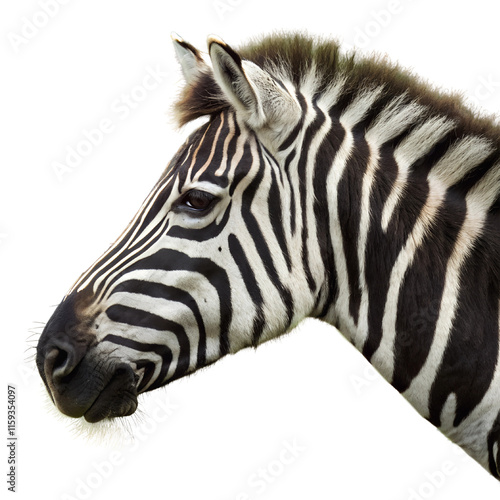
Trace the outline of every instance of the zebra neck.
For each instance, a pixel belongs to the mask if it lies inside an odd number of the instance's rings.
[[[328,214],[318,224],[317,233],[326,235],[327,252],[333,256],[328,278],[333,304],[322,316],[339,328],[390,383],[407,398],[420,413],[470,452],[478,439],[483,442],[499,414],[500,404],[499,335],[498,331],[499,301],[497,243],[486,229],[492,221],[491,209],[500,191],[499,155],[489,140],[457,130],[452,121],[442,117],[428,117],[417,104],[389,104],[366,122],[366,113],[347,108],[336,114],[334,107],[324,116],[329,129],[325,139],[330,155],[317,153],[317,170],[325,183],[315,182],[317,203],[328,199]]]

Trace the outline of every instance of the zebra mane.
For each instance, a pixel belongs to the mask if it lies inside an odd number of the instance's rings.
[[[337,41],[315,37],[300,33],[275,33],[251,41],[236,50],[241,57],[255,63],[272,75],[282,79],[287,78],[299,88],[312,74],[315,82],[315,93],[320,94],[328,89],[335,80],[344,79],[343,92],[345,98],[353,97],[361,88],[383,86],[385,95],[396,97],[404,94],[410,99],[428,108],[431,114],[447,117],[455,122],[457,134],[482,136],[492,141],[496,148],[500,148],[500,126],[494,116],[485,116],[464,103],[463,97],[458,93],[445,92],[433,86],[411,72],[392,62],[385,56],[377,55],[370,57],[361,56],[354,51],[344,53]],[[174,114],[180,126],[202,116],[210,116],[231,107],[224,97],[210,70],[203,73],[191,84],[185,86],[174,106]]]

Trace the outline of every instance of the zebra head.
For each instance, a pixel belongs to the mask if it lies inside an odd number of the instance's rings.
[[[295,193],[289,188],[298,172],[288,173],[286,159],[295,156],[292,146],[304,120],[306,106],[290,83],[246,60],[218,38],[209,38],[209,58],[178,37],[173,41],[186,83],[177,108],[181,123],[206,114],[209,120],[193,133],[181,147],[123,234],[75,283],[47,323],[37,346],[37,367],[52,399],[62,413],[94,422],[111,417],[131,415],[137,408],[137,394],[153,390],[245,347],[254,346],[289,330],[301,319],[320,310],[327,297],[324,267],[305,263],[328,259],[316,237],[312,246],[306,245],[306,194],[302,188]]]

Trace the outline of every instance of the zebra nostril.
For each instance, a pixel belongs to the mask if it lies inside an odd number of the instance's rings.
[[[71,343],[59,339],[55,339],[52,344],[45,357],[43,368],[49,392],[55,404],[65,391],[66,384],[68,383],[68,376],[72,374],[79,362],[83,356]]]
[[[52,347],[46,356],[44,370],[47,377],[49,379],[56,384],[62,380],[65,377],[71,374],[83,356],[80,355],[72,344],[59,339],[54,339]]]
[[[60,383],[62,378],[66,375],[70,373],[68,361],[69,357],[67,352],[54,348],[45,356],[44,370],[47,381],[52,393],[56,390],[57,392],[57,387]]]
[[[53,362],[52,370],[53,376],[57,377],[58,376],[64,376],[69,373],[69,359],[70,357],[67,351],[56,349],[54,350],[58,352],[57,353]]]

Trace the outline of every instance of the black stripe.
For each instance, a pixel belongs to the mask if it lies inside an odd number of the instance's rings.
[[[111,254],[106,257],[107,263],[94,278],[89,285],[94,286],[95,281],[108,272],[119,260],[123,260],[120,267],[126,267],[130,261],[137,257],[126,258],[127,254],[131,253],[146,242],[154,232],[164,224],[164,219],[160,221],[156,227],[148,235],[141,237],[141,233],[164,207],[171,194],[174,182],[170,182],[167,186],[161,187],[162,190],[153,204],[148,210],[144,221],[139,225],[138,221],[126,232],[130,234],[138,228],[137,235],[126,250],[115,259],[113,258],[125,245],[123,241]],[[216,147],[216,153],[211,161],[221,163],[223,141],[219,141],[220,147],[214,146],[214,138],[223,117],[218,117],[205,124],[192,134],[190,138],[192,146],[190,156],[192,156],[202,141],[193,170],[197,169],[205,163],[211,153],[212,147]],[[223,228],[223,223],[219,226],[214,223],[206,238],[203,238],[202,232],[194,231],[188,235],[184,236],[182,231],[190,231],[176,226],[170,230],[169,235],[176,237],[187,237],[191,239],[201,238],[208,239],[217,235]],[[178,188],[184,184],[188,168],[181,168],[178,164],[169,169],[168,177],[179,176]],[[227,185],[227,178],[217,177],[216,182],[212,178],[208,179],[222,186]],[[161,232],[145,246],[142,252],[148,249],[162,236]],[[100,294],[105,285],[103,281],[95,292],[96,296]],[[229,129],[226,121],[222,127],[220,138],[224,136],[224,129]],[[161,179],[154,189],[156,190],[159,184],[166,184],[165,179]],[[103,263],[98,261],[93,267],[94,269]],[[190,147],[187,142],[184,147],[185,151]],[[222,222],[227,223],[228,214]],[[127,243],[131,238],[126,238]],[[185,163],[186,157],[182,162]]]
[[[194,131],[188,140],[187,147],[189,154],[183,159],[182,163],[179,162],[169,173],[169,177],[178,176],[178,188],[179,190],[185,185],[190,163],[191,163],[194,153],[198,148],[202,149],[201,143],[204,139],[205,134],[210,126],[212,122],[210,121],[201,126],[200,128]]]
[[[224,154],[224,146],[225,140],[229,133],[229,117],[228,113],[222,113],[210,120],[210,126],[204,139],[204,143],[200,148],[198,152],[195,164],[193,165],[191,177],[193,178],[197,175],[198,171],[209,160],[213,150],[213,155],[208,166],[200,176],[198,181],[206,181],[215,183],[222,187],[227,187],[229,181],[228,177],[224,175],[218,176],[214,175],[216,170],[222,165],[222,161]],[[217,141],[215,139],[220,126],[220,130]]]
[[[306,101],[304,97],[301,93],[297,91],[296,95],[300,105],[302,113],[299,121],[291,132],[288,137],[284,139],[280,146],[278,147],[278,151],[282,151],[286,149],[292,145],[296,139],[303,126],[305,120],[305,116],[307,109],[307,105]]]
[[[372,153],[378,155],[379,170],[374,177],[369,200],[370,219],[364,255],[365,263],[365,271],[364,276],[368,293],[368,318],[369,332],[368,339],[363,348],[363,354],[369,359],[379,344],[382,337],[382,325],[385,308],[392,270],[397,258],[407,239],[407,228],[412,225],[410,220],[405,224],[396,224],[383,231],[381,221],[384,206],[391,192],[398,173],[398,167],[394,157],[393,147],[389,144],[380,147],[379,151]],[[358,303],[355,308],[360,308]]]
[[[147,212],[144,221],[141,222],[140,215],[131,227],[127,228],[122,240],[105,258],[101,258],[92,265],[85,273],[88,277],[100,267],[103,266],[87,286],[93,288],[95,282],[101,277],[106,275],[112,267],[145,242],[164,223],[162,219],[154,229],[146,236],[141,237],[141,234],[158,213],[164,206],[171,193],[172,185],[158,187],[162,182],[161,180],[152,191],[153,192],[159,188],[160,193]],[[102,288],[102,283],[98,290],[94,290],[96,297]],[[161,236],[161,232],[148,246],[148,247]],[[137,233],[132,241],[132,234],[135,232]]]
[[[222,175],[217,177],[218,180],[221,177],[227,176],[231,169],[232,163],[236,150],[238,139],[240,135],[240,130],[235,117],[234,113],[232,113],[233,120],[234,132],[228,144],[226,156],[227,156],[227,160],[225,169]],[[228,125],[228,129],[227,133],[229,133],[229,122]],[[229,112],[228,113],[228,123],[229,121]],[[225,136],[224,138],[223,144],[225,141]]]
[[[465,201],[454,200],[452,210],[449,210],[452,197],[448,194],[443,206],[439,211],[436,217],[436,222],[428,232],[425,239],[415,253],[411,266],[407,270],[404,281],[399,293],[396,323],[395,354],[394,370],[392,383],[397,390],[403,392],[410,386],[411,382],[418,374],[426,361],[435,333],[446,276],[446,267],[465,217]]]
[[[295,193],[293,188],[293,184],[291,178],[290,169],[290,165],[296,155],[296,151],[292,149],[285,160],[284,167],[290,195],[290,223],[291,233],[293,237],[295,235],[296,227],[296,210]]]
[[[278,176],[276,181],[279,181],[278,185],[282,187],[283,187],[284,181],[283,173],[281,168],[274,157],[267,149],[265,146],[263,146],[264,156],[267,160],[270,163],[275,167],[272,172],[274,177]]]
[[[307,240],[309,232],[307,216],[307,168],[310,158],[310,154],[311,142],[326,120],[324,114],[317,105],[316,98],[311,102],[316,113],[315,119],[306,130],[303,141],[301,145],[301,152],[297,167],[299,178],[299,192],[301,201],[302,221],[302,230],[301,234],[302,240],[302,263],[305,273],[308,285],[311,292],[317,291],[317,285],[311,272],[309,262],[309,249],[307,244]]]
[[[127,269],[127,266],[137,258],[137,254],[131,255],[127,258],[124,257],[131,252],[129,251],[121,255],[121,259],[125,259],[120,263],[119,269],[122,270],[109,281],[105,280],[107,279],[103,279],[95,291],[94,289],[94,294],[97,298],[100,294],[106,286],[109,290],[117,280],[123,275],[123,271]],[[164,231],[161,231],[144,246],[140,253],[144,253],[146,252],[157,243],[158,240],[164,235]],[[102,275],[105,275],[104,271],[96,276],[89,285],[93,287],[93,283]],[[109,270],[109,268],[116,263],[114,262],[107,265],[105,270]],[[166,229],[168,226],[168,221],[166,221]]]
[[[358,256],[358,244],[361,214],[362,184],[370,156],[370,151],[364,135],[364,126],[356,125],[351,132],[353,136],[353,146],[337,188],[338,194],[337,205],[338,215],[346,259],[347,272],[349,288],[349,312],[357,324],[361,299],[361,291],[359,279],[360,271]]]
[[[498,168],[498,163],[500,160],[500,152],[495,151],[478,165],[466,174],[464,178],[460,179],[451,189],[459,193],[465,198],[471,188],[475,185],[493,168]]]
[[[177,225],[172,226],[167,233],[168,237],[184,239],[190,241],[196,241],[198,242],[207,241],[216,237],[225,229],[231,212],[231,202],[230,202],[224,212],[222,219],[218,223],[216,219],[214,220],[206,226],[199,228],[187,228]],[[215,209],[214,205],[213,209]]]
[[[442,409],[449,395],[453,393],[456,397],[456,411],[453,426],[458,426],[482,400],[493,379],[498,358],[499,347],[498,328],[498,300],[500,289],[494,270],[497,264],[488,253],[479,250],[469,256],[463,265],[460,274],[460,289],[454,323],[442,361],[432,387],[429,400],[430,422],[439,427]],[[483,246],[479,238],[476,248],[480,250]]]
[[[345,136],[345,131],[336,116],[335,109],[330,110],[331,127],[320,147],[316,159],[316,165],[313,174],[313,186],[315,197],[314,206],[314,210],[316,222],[316,233],[319,243],[326,276],[327,294],[322,311],[318,315],[320,318],[325,316],[337,297],[338,293],[338,282],[335,270],[334,254],[330,226],[330,218],[329,203],[327,189],[327,181],[337,153],[341,146]]]
[[[197,303],[191,294],[181,289],[160,283],[145,281],[135,279],[131,279],[120,283],[112,290],[111,294],[122,292],[135,293],[149,296],[183,304],[191,310],[196,321],[199,333],[198,351],[197,360],[197,368],[201,367],[205,365],[206,355],[206,331],[202,316]]]
[[[172,354],[170,349],[166,345],[158,344],[150,344],[139,342],[126,338],[111,334],[108,334],[102,341],[124,346],[139,352],[153,352],[162,358],[162,364],[160,373],[155,382],[146,390],[148,391],[153,390],[165,384],[168,370],[172,361]]]
[[[232,309],[231,292],[229,280],[226,271],[211,260],[207,258],[193,258],[179,251],[170,249],[160,249],[154,254],[134,263],[128,268],[123,270],[117,275],[116,279],[134,270],[153,270],[155,269],[167,271],[187,271],[201,274],[209,281],[216,291],[218,295],[220,307],[220,356],[227,354],[230,348],[229,343],[229,337],[228,333],[232,318]]]
[[[256,279],[255,275],[243,249],[236,235],[230,233],[228,240],[229,249],[232,256],[239,269],[246,288],[256,308],[256,316],[254,319],[252,338],[252,345],[256,346],[258,343],[262,333],[265,324],[263,310],[263,299],[260,288]]]
[[[172,376],[172,380],[186,374],[189,367],[190,355],[190,342],[184,328],[179,324],[155,314],[131,307],[119,304],[115,304],[106,309],[106,314],[110,320],[136,327],[152,329],[164,332],[169,332],[175,335],[179,344],[180,349],[179,356],[174,374]]]
[[[143,392],[144,388],[148,385],[151,379],[154,374],[155,368],[155,363],[149,360],[142,360],[142,359],[135,362],[137,369],[144,368],[144,373],[140,383],[137,388],[137,392],[139,393]]]
[[[257,250],[266,270],[268,276],[273,284],[280,294],[287,310],[288,327],[291,323],[293,318],[293,298],[287,287],[281,282],[273,261],[272,256],[259,224],[249,208],[252,204],[253,200],[264,177],[264,164],[261,147],[258,145],[259,162],[260,168],[255,176],[245,190],[242,197],[242,216],[248,230],[251,235]]]
[[[246,179],[252,167],[253,159],[250,147],[249,141],[245,141],[243,148],[243,152],[241,158],[236,167],[234,171],[234,176],[230,186],[229,187],[229,195],[233,196],[234,193],[240,182]]]
[[[412,265],[408,270],[399,295],[395,345],[395,362],[393,384],[401,393],[406,390],[425,362],[433,339],[441,301],[446,271],[446,265],[465,217],[465,208],[464,198],[457,196],[452,190],[448,190],[445,200],[436,218],[440,231],[435,229],[427,236],[426,240],[416,252]],[[411,189],[411,195],[407,194],[396,209],[386,234],[395,236],[395,241],[408,238],[429,194],[427,174],[431,167],[427,163],[435,164],[447,149],[439,147],[439,154],[431,153],[411,166],[407,182]]]
[[[271,185],[269,191],[267,203],[271,226],[274,234],[279,245],[287,265],[288,271],[291,271],[292,266],[290,254],[284,232],[282,206],[281,191],[278,185],[274,168],[271,168]]]
[[[489,469],[491,473],[495,478],[500,479],[500,411],[488,435],[487,441],[488,451],[488,461]],[[498,446],[496,455],[495,457],[494,450],[494,446],[495,442]]]

